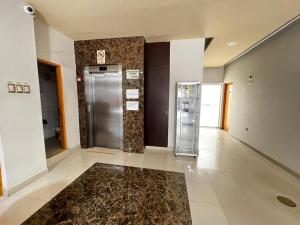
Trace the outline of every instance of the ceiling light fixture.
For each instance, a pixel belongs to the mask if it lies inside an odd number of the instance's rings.
[[[237,42],[233,41],[228,43],[227,44],[228,47],[232,47],[238,44]]]

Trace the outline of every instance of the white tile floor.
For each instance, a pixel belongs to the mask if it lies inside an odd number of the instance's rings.
[[[200,136],[200,151],[198,159],[190,158],[174,158],[173,153],[160,150],[146,150],[144,155],[124,153],[119,151],[96,148],[91,150],[96,152],[91,152],[84,150],[78,149],[55,166],[50,166],[50,172],[0,203],[0,225],[7,225],[19,224],[32,214],[92,165],[97,162],[176,171],[185,173],[193,222],[194,225],[221,225],[225,224],[238,225],[300,225],[300,181],[257,154],[222,131],[213,129],[201,129]],[[295,208],[289,208],[276,201],[276,197],[280,194],[291,198],[299,205]]]

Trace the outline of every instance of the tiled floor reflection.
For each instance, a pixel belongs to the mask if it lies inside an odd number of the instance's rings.
[[[190,158],[175,158],[172,152],[156,150],[146,150],[144,155],[97,148],[91,152],[84,150],[78,149],[58,164],[50,167],[50,172],[7,199],[0,202],[0,225],[7,225],[20,224],[74,180],[96,162],[180,172],[185,172],[187,189],[189,197],[193,225],[221,225],[225,224],[238,225],[300,225],[300,181],[288,174],[284,171],[255,153],[247,147],[220,130],[212,129],[200,129],[200,151],[198,159]],[[289,208],[283,205],[276,200],[277,195],[287,196],[297,203],[297,208]]]

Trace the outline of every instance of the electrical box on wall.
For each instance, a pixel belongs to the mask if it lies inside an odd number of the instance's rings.
[[[254,77],[253,73],[252,75],[251,73],[248,77],[248,84],[249,84],[253,83]]]

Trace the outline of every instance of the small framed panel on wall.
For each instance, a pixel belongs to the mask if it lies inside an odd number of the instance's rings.
[[[126,104],[126,110],[129,111],[138,111],[139,109],[139,102],[137,101],[127,101]]]
[[[105,50],[98,50],[97,53],[97,64],[105,64]]]
[[[127,69],[126,72],[126,79],[131,80],[139,80],[139,76],[140,72],[138,69]]]
[[[16,91],[16,87],[14,83],[9,82],[8,85],[8,93],[15,93]]]
[[[129,99],[138,99],[139,97],[139,89],[127,89],[126,92],[126,98]]]
[[[23,85],[19,83],[18,83],[14,86],[16,86],[16,93],[23,93]]]
[[[29,94],[30,92],[30,85],[29,84],[25,84],[24,83],[23,88],[24,93]]]

